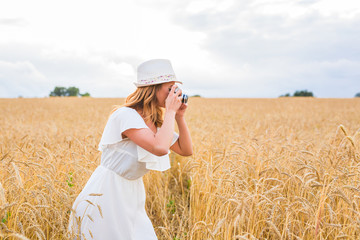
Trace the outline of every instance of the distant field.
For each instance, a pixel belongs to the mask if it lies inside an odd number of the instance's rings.
[[[186,158],[171,154],[172,168],[165,172],[151,172],[144,177],[147,195],[147,210],[159,239],[311,239],[360,239],[360,99],[279,98],[275,99],[212,99],[190,98],[187,119],[192,135],[195,155]],[[97,149],[103,129],[113,105],[123,103],[123,99],[65,98],[47,98],[43,99],[0,99],[0,239],[67,239],[66,229],[70,210],[73,202],[100,161],[101,153]]]

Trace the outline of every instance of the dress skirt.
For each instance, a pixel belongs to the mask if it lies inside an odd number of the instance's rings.
[[[156,235],[151,222],[145,210],[145,202],[146,196],[142,177],[134,180],[129,180],[122,177],[113,171],[105,167],[100,165],[95,170],[81,192],[75,200],[69,222],[69,230],[81,236],[81,239],[112,240],[124,239],[125,240],[138,240],[157,239]]]

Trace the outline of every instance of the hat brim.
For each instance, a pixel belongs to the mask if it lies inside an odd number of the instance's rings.
[[[161,81],[163,82],[159,82],[147,84],[140,84],[136,82],[133,82],[136,87],[144,87],[154,85],[163,84],[161,83],[172,82],[170,81]],[[181,81],[175,80],[175,82],[182,84],[183,84]]]

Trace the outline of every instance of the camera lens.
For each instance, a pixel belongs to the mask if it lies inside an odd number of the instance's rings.
[[[188,96],[186,94],[182,94],[182,103],[185,103],[185,105],[188,101]]]
[[[187,103],[188,101],[188,95],[184,94],[181,94],[182,99],[182,103]],[[174,91],[175,94],[179,89],[178,86]],[[168,89],[170,93],[171,89],[171,88]]]

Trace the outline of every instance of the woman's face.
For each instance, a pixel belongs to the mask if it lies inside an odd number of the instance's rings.
[[[175,81],[170,81],[172,82],[167,82],[162,84],[156,93],[157,100],[160,107],[165,107],[165,101],[169,93],[169,89],[175,84]]]

